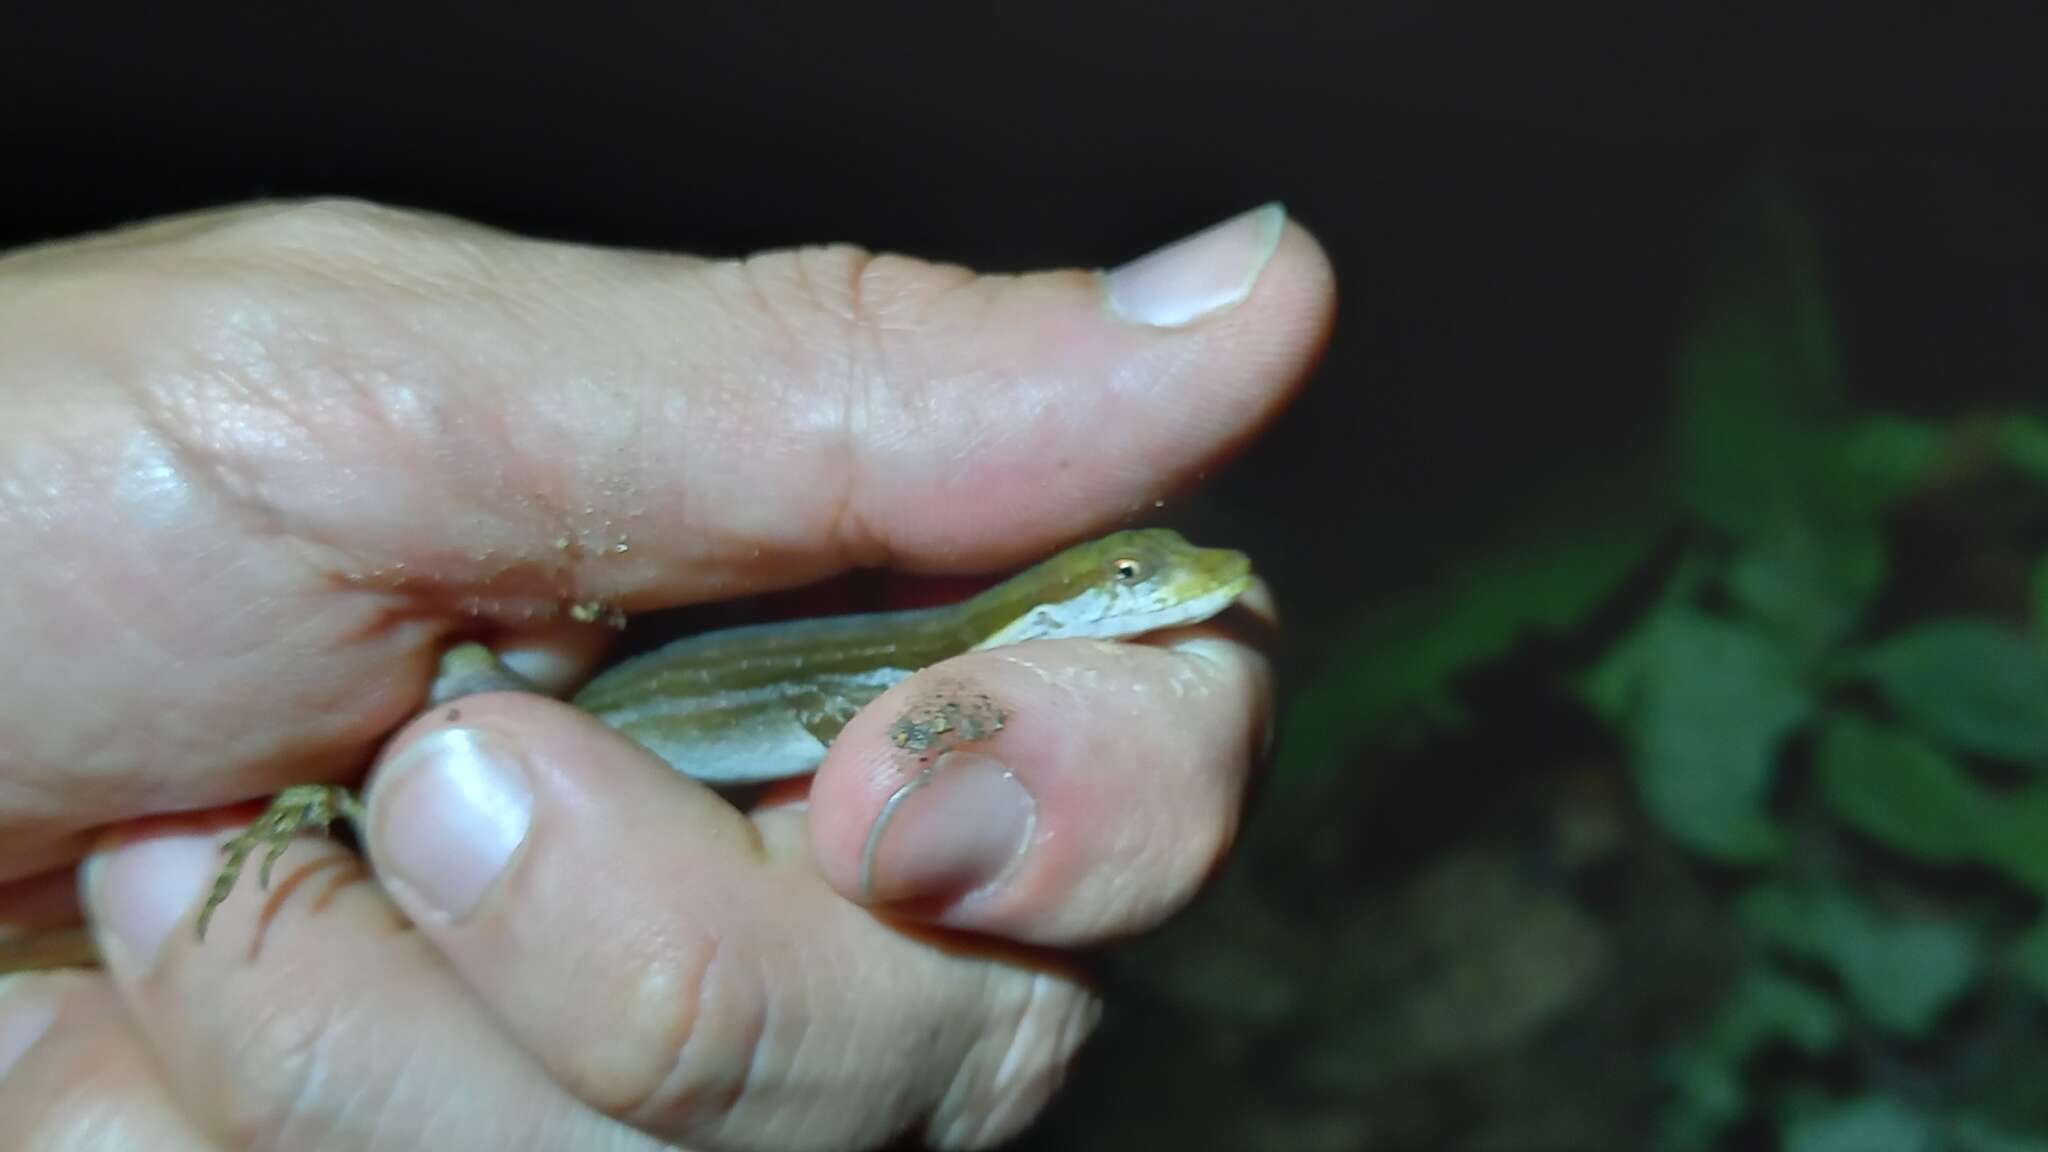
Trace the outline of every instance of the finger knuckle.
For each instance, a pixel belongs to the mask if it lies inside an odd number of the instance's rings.
[[[973,278],[969,271],[843,243],[790,249],[761,254],[743,262],[748,281],[759,302],[787,324],[834,348],[854,346],[862,336],[915,330],[928,324],[937,304],[957,285]]]
[[[850,563],[865,566],[886,563],[891,551],[887,527],[873,515],[869,478],[875,471],[871,458],[878,445],[915,442],[919,423],[934,417],[931,391],[953,371],[926,362],[927,335],[960,287],[975,280],[971,271],[846,244],[836,244],[767,253],[744,261],[742,280],[751,309],[799,362],[789,366],[789,377],[812,382],[814,409],[829,414],[829,450],[821,454],[833,471],[824,488],[838,494],[819,527]]]
[[[706,938],[642,966],[606,1000],[604,1011],[585,1019],[567,1053],[560,1076],[574,1094],[609,1114],[656,1126],[695,1128],[713,1124],[730,1113],[746,1092],[754,1063],[767,1031],[766,999],[758,973],[732,950]]]
[[[272,254],[312,251],[341,252],[389,243],[395,232],[417,230],[417,216],[402,209],[349,197],[321,197],[312,199],[267,201],[244,206],[219,217],[202,241],[217,250]]]
[[[543,269],[531,258],[547,246],[516,241],[504,234],[464,220],[350,198],[325,198],[301,201],[268,203],[225,215],[217,227],[197,238],[190,250],[199,264],[220,263],[242,276],[274,276],[293,284],[414,300],[505,302],[521,279],[543,279]]]
[[[927,1138],[934,1147],[951,1151],[995,1147],[1016,1136],[1043,1110],[1099,1022],[1102,1002],[1091,990],[1069,979],[1046,972],[1034,972],[994,983],[987,1030],[981,1042],[971,1050],[927,1127]]]
[[[302,1142],[318,1138],[308,1128],[316,1122],[310,1103],[330,1069],[336,1027],[334,1017],[315,1003],[286,996],[273,1009],[247,1019],[217,1066],[218,1074],[212,1085],[220,1138],[228,1148],[257,1152],[305,1146]]]

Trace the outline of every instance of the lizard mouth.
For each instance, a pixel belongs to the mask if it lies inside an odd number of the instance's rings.
[[[1202,621],[1220,613],[1248,589],[1251,583],[1249,565],[1244,565],[1241,571],[1218,583],[1213,588],[1166,607],[1132,617],[1122,623],[1118,630],[1120,634],[1134,636]]]

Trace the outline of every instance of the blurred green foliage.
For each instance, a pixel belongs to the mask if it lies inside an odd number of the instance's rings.
[[[1765,811],[1780,746],[1811,717],[1815,705],[1795,656],[1765,632],[1702,612],[1685,603],[1670,603],[1655,615],[1589,679],[1587,695],[1597,710],[1625,736],[1636,764],[1644,803],[1669,831],[1691,849],[1726,862],[1754,862],[1779,853],[1783,835]]]
[[[1820,261],[1799,212],[1764,194],[1741,204],[1704,286],[1680,364],[1664,484],[1641,484],[1642,498],[1581,501],[1573,513],[1538,518],[1533,546],[1496,548],[1435,587],[1365,613],[1340,634],[1339,656],[1294,699],[1278,774],[1286,786],[1355,764],[1363,749],[1408,746],[1471,723],[1459,684],[1533,635],[1574,635],[1645,573],[1662,589],[1574,677],[1574,694],[1625,755],[1642,814],[1718,887],[1739,968],[1693,1036],[1663,1055],[1662,1148],[1751,1146],[1762,1130],[1797,1152],[1904,1149],[2048,1150],[2041,1105],[2017,1105],[1970,1072],[1975,1052],[1998,1049],[2001,1026],[2048,998],[2048,558],[2037,539],[1969,542],[2024,554],[2014,599],[1937,604],[1894,582],[1900,563],[1931,564],[1900,550],[1896,523],[1907,510],[1981,507],[1987,489],[2022,487],[2034,509],[2048,501],[2048,425],[2031,413],[1973,413],[1943,421],[1859,410],[1845,395]],[[1656,569],[1656,545],[1678,532],[1678,559]],[[2039,1040],[2027,1058],[2048,1067]]]
[[[1285,784],[1299,783],[1303,777],[1342,770],[1367,743],[1412,742],[1462,718],[1452,686],[1457,676],[1506,652],[1529,632],[1565,632],[1600,605],[1643,559],[1654,542],[1657,523],[1648,516],[1624,514],[1566,539],[1507,548],[1484,563],[1472,565],[1426,590],[1379,605],[1341,628],[1344,654],[1293,695],[1285,726],[1289,734],[1273,772]]]
[[[1701,531],[1670,591],[1584,680],[1585,699],[1627,746],[1645,811],[1669,836],[1708,863],[1734,869],[1736,922],[1750,944],[1750,968],[1705,1034],[1676,1055],[1664,1146],[1705,1149],[1753,1115],[1776,1116],[1788,1150],[2047,1147],[1964,1109],[1961,1092],[1910,1099],[1885,1093],[1873,1067],[1905,1063],[1974,996],[2001,1003],[2006,983],[2047,991],[2048,785],[2025,779],[2048,766],[2048,672],[2042,559],[2033,565],[2028,604],[2012,619],[1987,612],[1886,620],[1873,610],[1887,591],[1889,519],[1904,503],[2002,471],[2048,485],[2048,431],[2031,413],[1973,418],[1950,427],[1889,416],[1852,415],[1843,405],[1815,261],[1796,217],[1775,209],[1728,251],[1732,262],[1712,282],[1680,374],[1678,490],[1685,514]],[[1887,864],[1994,872],[2008,889],[1964,888]],[[1759,1082],[1747,1072],[1771,1048],[1790,1048],[1799,1059]],[[1844,1102],[1814,1095],[1842,1084],[1845,1054],[1864,1095]]]
[[[1974,619],[1942,619],[1908,628],[1856,656],[1852,670],[1870,681],[1894,710],[1957,750],[2041,768],[2048,767],[2048,674],[2048,660],[2037,641],[2006,623]]]
[[[2032,610],[2037,638],[2048,643],[2048,556],[2044,556],[2036,565],[2033,571],[2031,595],[2032,603]]]
[[[1914,1037],[1925,1035],[1976,979],[1981,960],[1976,936],[1962,924],[1932,914],[1886,919],[1846,889],[1829,885],[1802,892],[1763,883],[1742,894],[1737,911],[1754,934],[1788,956],[1816,962],[1834,973],[1848,999],[1862,1016],[1887,1032]]]

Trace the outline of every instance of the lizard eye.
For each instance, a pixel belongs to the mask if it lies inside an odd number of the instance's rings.
[[[1138,560],[1128,557],[1123,557],[1115,560],[1110,567],[1117,581],[1127,583],[1137,580],[1142,574],[1142,565]]]

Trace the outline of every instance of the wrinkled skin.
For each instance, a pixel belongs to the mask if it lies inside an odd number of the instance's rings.
[[[1095,273],[995,277],[837,246],[714,261],[537,243],[444,218],[324,201],[235,207],[16,253],[0,262],[0,935],[87,922],[106,967],[0,982],[0,1147],[104,1148],[860,1148],[909,1132],[941,1148],[983,1147],[1031,1121],[1087,1035],[1100,1006],[1065,954],[1150,928],[1187,902],[1227,849],[1271,720],[1267,668],[1255,645],[1220,622],[1119,645],[1059,640],[967,655],[910,678],[852,720],[811,782],[741,810],[560,702],[496,693],[417,716],[442,647],[479,630],[527,676],[565,690],[597,668],[611,632],[567,621],[572,603],[641,611],[800,585],[860,564],[960,574],[1006,570],[1108,526],[1215,466],[1279,408],[1310,371],[1332,319],[1330,271],[1305,231],[1277,224],[1243,297],[1184,322],[1137,323]],[[367,784],[367,870],[334,841],[295,841],[268,891],[244,883],[220,909],[203,944],[190,931],[227,835],[280,787],[310,781]],[[906,775],[888,726],[921,699],[965,688],[1000,704],[1007,723],[888,824],[891,906],[859,885],[860,850]]]

